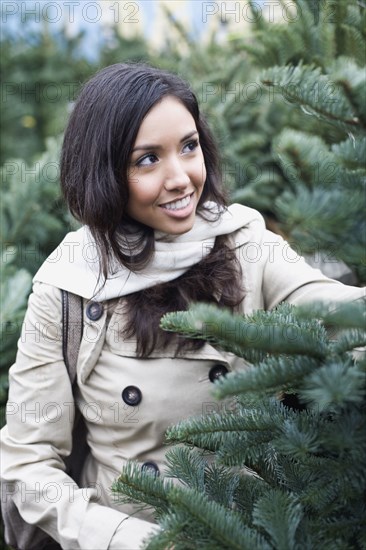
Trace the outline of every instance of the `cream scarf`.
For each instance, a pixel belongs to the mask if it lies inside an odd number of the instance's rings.
[[[216,236],[230,234],[242,228],[250,229],[251,237],[256,229],[263,228],[263,219],[257,211],[239,204],[234,204],[222,211],[213,203],[207,203],[213,213],[211,221],[206,221],[198,215],[191,230],[179,236],[171,236],[161,232],[155,231],[155,253],[146,268],[139,272],[135,273],[119,265],[115,271],[109,274],[106,281],[101,281],[96,245],[86,225],[75,232],[68,233],[58,247],[46,260],[35,275],[33,281],[43,282],[82,296],[83,298],[101,301],[123,296],[162,283],[170,281],[178,277],[203,258],[208,255],[214,244]],[[219,211],[220,217],[214,221]]]

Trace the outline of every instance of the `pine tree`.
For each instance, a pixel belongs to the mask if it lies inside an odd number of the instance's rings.
[[[3,417],[7,391],[7,371],[15,356],[17,343],[31,285],[32,277],[42,262],[56,247],[70,226],[71,220],[61,203],[59,184],[59,140],[49,138],[47,145],[47,151],[31,166],[22,159],[8,159],[3,165],[0,175],[2,186],[2,199],[0,207],[1,233],[1,272],[0,295],[1,305],[0,378],[0,396],[1,426],[5,422]]]
[[[30,163],[34,162],[40,153],[45,150],[47,138],[57,136],[63,132],[69,108],[75,100],[83,82],[101,67],[128,59],[132,61],[148,58],[147,45],[142,38],[124,39],[118,32],[117,27],[111,27],[109,39],[100,45],[93,45],[94,54],[91,58],[86,55],[85,46],[85,32],[80,32],[71,38],[65,28],[56,29],[45,21],[41,21],[37,24],[25,19],[21,25],[22,31],[18,34],[4,26],[0,41],[2,55],[0,67],[2,98],[2,115],[0,164],[11,158],[21,158]]]
[[[82,32],[71,39],[65,29],[55,30],[42,21],[39,27],[24,20],[19,35],[12,29],[3,28],[1,38],[2,116],[0,161],[2,165],[0,176],[2,199],[0,204],[1,252],[0,281],[0,428],[5,424],[5,408],[8,390],[8,369],[15,359],[17,345],[31,287],[33,276],[43,261],[56,247],[68,231],[76,227],[75,223],[68,214],[60,198],[59,175],[59,161],[60,135],[63,131],[70,107],[84,81],[101,67],[128,59],[133,60],[148,59],[147,46],[143,38],[125,39],[119,35],[117,28],[111,28],[109,39],[93,61],[81,54]],[[0,519],[0,546],[4,548],[2,526]]]
[[[365,303],[337,305],[322,303],[294,308],[285,303],[270,312],[258,311],[249,316],[237,316],[204,304],[193,305],[188,312],[166,314],[161,323],[163,329],[206,341],[246,359],[252,366],[244,372],[230,374],[215,384],[214,397],[225,401],[219,412],[185,420],[169,429],[166,438],[171,447],[166,454],[167,470],[164,477],[152,478],[132,462],[125,466],[113,489],[122,501],[152,507],[163,530],[149,541],[148,550],[164,548],[221,550],[246,549],[366,549],[366,474],[365,355],[356,350],[366,345]],[[364,56],[363,52],[365,9],[359,2],[316,2],[300,0],[294,2],[300,15],[292,25],[270,25],[262,21],[256,27],[256,40],[249,45],[239,38],[234,45],[240,53],[246,50],[259,65],[268,67],[260,73],[261,81],[278,101],[277,135],[267,133],[268,161],[274,167],[280,183],[276,188],[279,197],[270,204],[269,198],[261,210],[275,219],[277,228],[301,246],[302,252],[319,250],[342,259],[353,268],[360,282],[365,280],[365,255],[364,213],[366,127],[363,95],[365,87]],[[253,181],[239,187],[231,196],[244,202],[267,188],[269,180]],[[297,396],[297,407],[288,406],[287,395]],[[245,159],[247,151],[239,148],[235,151]]]
[[[0,204],[1,252],[0,281],[0,428],[5,424],[5,408],[8,390],[8,369],[14,361],[19,337],[34,274],[45,259],[56,247],[67,232],[78,227],[67,212],[60,196],[59,175],[59,160],[60,140],[71,103],[75,98],[82,82],[101,66],[108,65],[125,59],[138,60],[147,57],[147,47],[143,39],[127,40],[120,36],[116,28],[111,29],[110,44],[104,47],[95,61],[88,60],[79,53],[83,33],[70,39],[64,29],[51,33],[45,24],[40,30],[30,26],[25,22],[22,35],[18,37],[5,31],[1,38],[2,55],[1,64],[3,108],[1,139],[1,156],[2,165],[0,173],[2,199]]]
[[[280,223],[279,229],[306,253],[327,253],[330,261],[334,258],[341,259],[355,270],[359,281],[365,281],[364,263],[356,260],[365,254],[365,224],[362,212],[365,183],[365,84],[365,9],[356,2],[342,2],[318,2],[300,1],[296,3],[298,16],[291,25],[270,26],[263,23],[257,33],[256,48],[250,48],[257,61],[268,66],[269,60],[277,64],[261,74],[261,80],[271,93],[294,106],[301,105],[300,117],[294,125],[290,120],[272,141],[272,150],[283,177],[287,184],[276,199],[273,214]],[[243,188],[237,192],[237,198],[245,201],[247,190]],[[298,121],[303,123],[303,129],[299,130]],[[342,231],[343,244],[338,231]]]
[[[284,16],[278,23],[272,23],[256,13],[258,2],[252,2],[252,27],[245,26],[242,35],[231,34],[227,43],[218,44],[214,33],[206,45],[196,44],[182,26],[175,22],[187,47],[181,51],[171,46],[166,67],[179,71],[192,85],[219,139],[224,183],[230,192],[232,202],[239,202],[258,209],[265,217],[269,227],[282,234],[303,254],[311,254],[324,259],[325,268],[332,268],[338,259],[344,262],[356,272],[352,283],[366,281],[365,256],[366,234],[363,214],[366,170],[365,159],[366,148],[365,133],[366,78],[364,69],[366,58],[366,8],[356,0],[296,0],[290,14],[288,2],[282,2]],[[357,261],[361,254],[364,259],[361,263]]]
[[[110,39],[94,61],[88,60],[80,52],[83,32],[71,39],[63,28],[51,31],[44,21],[39,28],[24,21],[23,31],[19,37],[5,30],[1,38],[2,53],[1,64],[3,108],[1,150],[2,167],[0,174],[2,197],[0,208],[1,240],[1,265],[0,308],[1,313],[0,368],[0,428],[4,423],[4,407],[7,395],[7,370],[14,360],[18,340],[33,276],[46,257],[53,251],[68,231],[76,227],[61,201],[59,181],[59,155],[61,136],[70,107],[82,83],[102,66],[125,60],[139,60],[147,57],[147,46],[142,38],[126,39],[118,34],[117,28],[111,28]]]
[[[365,547],[366,506],[363,499],[366,485],[365,359],[355,360],[351,351],[366,344],[364,304],[345,304],[334,309],[328,304],[304,306],[296,309],[286,304],[271,312],[258,311],[249,316],[235,316],[214,307],[200,304],[185,312],[167,314],[162,321],[162,327],[195,338],[205,339],[251,362],[252,367],[245,371],[231,374],[215,384],[215,397],[234,400],[218,412],[187,420],[169,429],[166,442],[176,445],[167,451],[167,477],[156,479],[142,472],[138,465],[128,464],[113,487],[122,500],[151,505],[164,532],[151,539],[149,550],[172,546],[177,549],[201,548],[214,549],[277,549],[318,548],[360,549]],[[301,410],[289,408],[280,399],[281,394],[296,392],[305,408]],[[338,339],[332,341],[324,327],[337,329]],[[173,484],[171,478],[180,480],[178,486]]]

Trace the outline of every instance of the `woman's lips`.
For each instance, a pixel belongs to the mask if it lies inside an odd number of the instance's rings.
[[[194,208],[194,202],[193,197],[194,193],[193,193],[183,198],[164,204],[160,205],[166,214],[174,218],[184,218],[190,215]]]

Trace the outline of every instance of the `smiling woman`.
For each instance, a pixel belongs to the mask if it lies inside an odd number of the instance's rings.
[[[266,230],[261,214],[240,204],[227,206],[219,168],[219,158],[215,142],[189,85],[175,75],[141,64],[119,64],[103,69],[85,84],[67,124],[62,151],[61,180],[63,193],[70,210],[83,226],[68,235],[35,275],[17,358],[9,373],[9,403],[6,427],[2,431],[2,481],[13,489],[8,497],[26,523],[38,525],[64,549],[137,550],[154,526],[155,519],[148,510],[137,510],[115,500],[109,490],[125,462],[132,459],[154,475],[164,474],[166,468],[164,434],[169,426],[187,417],[200,414],[211,398],[212,383],[232,370],[247,368],[247,362],[199,340],[185,339],[159,329],[160,317],[170,311],[187,310],[193,302],[203,302],[246,314],[261,309],[272,309],[283,301],[298,304],[319,299],[345,301],[362,297],[363,289],[346,287],[311,268],[278,236]],[[83,306],[83,335],[77,362],[77,385],[72,388],[64,360],[62,340],[63,312],[60,289],[78,296]],[[66,474],[64,461],[72,451],[72,421],[77,408],[85,421],[90,452],[84,458],[81,476],[78,484]],[[57,418],[48,413],[57,404]]]
[[[189,231],[193,226],[197,208],[206,178],[205,163],[194,119],[181,102],[173,96],[167,96],[152,108],[141,124],[132,153],[131,164],[128,176],[129,197],[127,211],[132,218],[157,230],[171,234],[180,234]],[[174,126],[170,123],[174,119]]]
[[[134,210],[147,205],[144,201],[160,200],[160,204],[187,197],[188,192],[182,193],[182,181],[177,180],[190,178],[190,173],[183,174],[188,168],[194,171],[194,182],[200,181],[201,191],[199,196],[196,192],[194,213],[212,210],[207,205],[208,200],[224,207],[226,203],[222,186],[216,145],[206,122],[199,110],[196,98],[186,83],[177,76],[142,64],[117,64],[102,70],[86,84],[77,101],[66,131],[62,155],[61,176],[63,193],[74,216],[89,227],[101,253],[103,276],[107,275],[111,259],[115,257],[124,265],[134,270],[142,268],[152,257],[154,246],[154,224]],[[163,184],[167,190],[159,189],[160,198],[154,195],[159,185],[157,178],[165,177]],[[183,222],[182,230],[170,224],[167,232],[180,233],[185,231]],[[125,243],[124,239],[131,231],[140,237]],[[176,149],[174,163],[171,148],[173,139]],[[185,185],[193,191],[197,184],[192,182]],[[205,165],[211,167],[206,175]],[[127,249],[121,247],[121,238]],[[139,201],[135,204],[137,190]]]

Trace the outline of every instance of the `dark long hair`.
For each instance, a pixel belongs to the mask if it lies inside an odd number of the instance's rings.
[[[164,97],[173,96],[181,101],[195,121],[206,166],[207,175],[196,213],[205,218],[205,201],[212,201],[221,206],[226,206],[226,199],[222,184],[217,147],[205,119],[200,112],[197,100],[189,85],[176,75],[144,64],[122,63],[107,67],[99,72],[85,84],[75,104],[66,129],[61,156],[61,185],[63,194],[71,212],[79,221],[88,226],[97,244],[101,266],[101,275],[106,279],[111,264],[116,261],[132,271],[139,271],[146,266],[154,252],[154,229],[129,218],[126,211],[129,197],[127,172],[131,154],[141,123],[151,108]],[[237,269],[232,262],[226,262],[226,285],[229,280],[237,283],[233,288],[233,294],[226,306],[240,302]],[[137,301],[130,297],[130,320],[134,319],[134,324],[138,342],[142,340],[141,324],[144,320],[136,318]],[[217,282],[213,280],[208,287],[212,296],[224,294],[219,276]],[[151,352],[158,340],[156,333],[151,344],[140,349],[141,354]],[[214,246],[209,262],[215,259],[215,253],[221,254],[220,247]],[[184,276],[169,285],[183,285]],[[190,302],[190,292],[186,291],[185,306]],[[202,276],[194,268],[197,280]],[[127,239],[133,232],[134,240]],[[149,307],[155,309],[150,300]],[[164,313],[164,306],[158,313]]]
[[[144,267],[151,257],[154,249],[153,229],[136,222],[131,223],[126,213],[128,198],[127,170],[131,154],[141,123],[151,108],[166,95],[176,96],[192,115],[196,124],[207,169],[207,177],[197,210],[202,211],[204,201],[211,200],[223,206],[226,202],[223,194],[216,146],[206,122],[200,114],[196,98],[186,83],[176,75],[142,64],[116,64],[103,69],[86,83],[77,100],[70,118],[65,134],[61,157],[61,184],[64,196],[72,214],[81,222],[89,227],[100,249],[103,276],[107,276],[108,264],[113,256],[128,268],[136,271]],[[134,239],[135,249],[122,237],[131,232],[140,234],[141,240]]]

